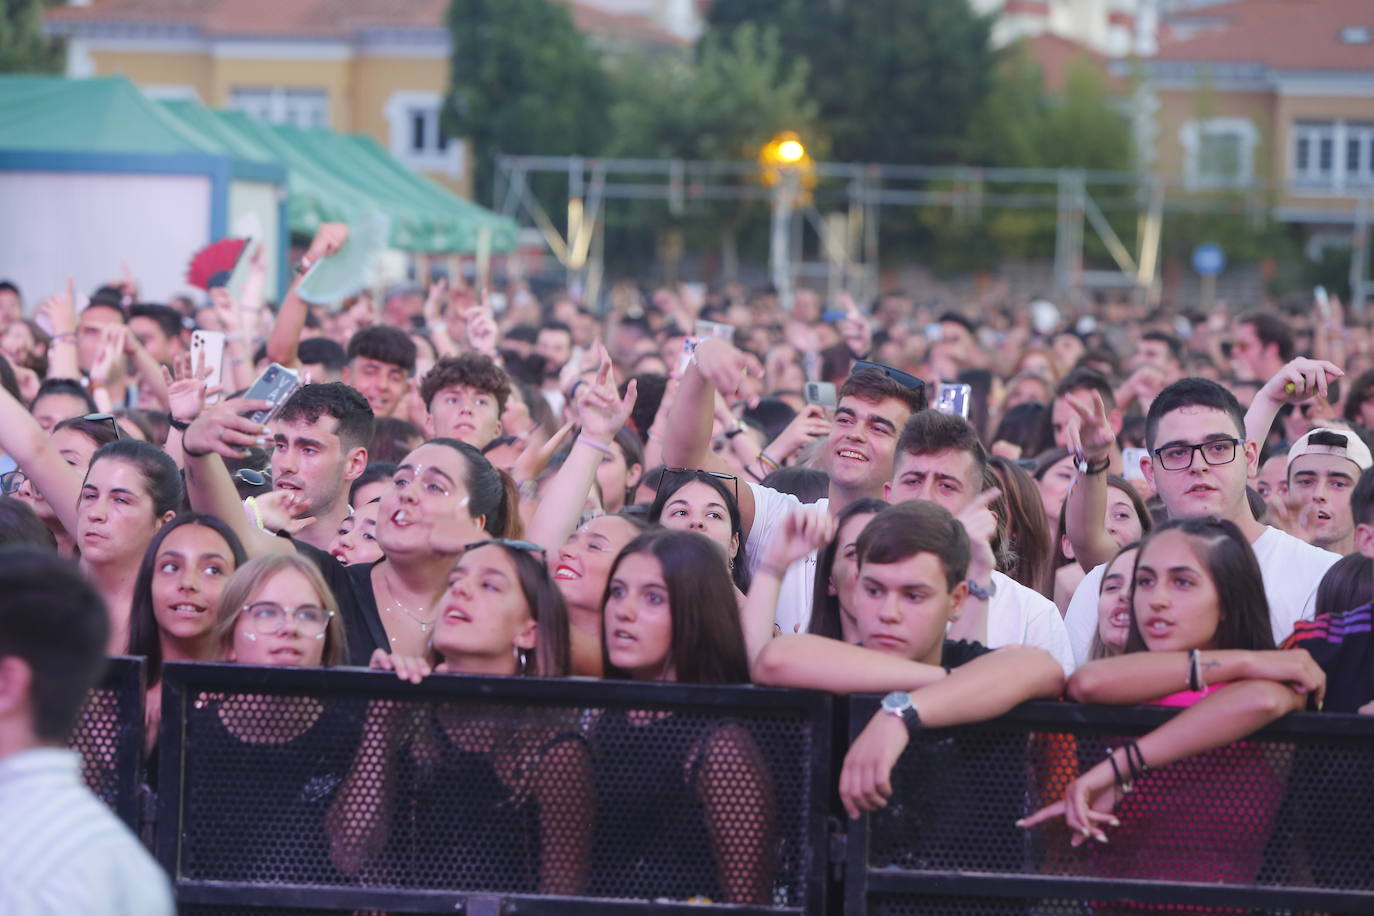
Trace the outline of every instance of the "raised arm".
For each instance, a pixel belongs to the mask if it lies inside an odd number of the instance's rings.
[[[728,468],[710,450],[710,441],[714,415],[715,392],[719,391],[729,401],[740,398],[744,375],[748,370],[747,360],[735,347],[721,339],[711,338],[701,342],[687,368],[681,375],[673,402],[669,405],[667,429],[663,431],[662,456],[666,466],[730,472]],[[752,491],[742,486],[739,495],[743,532],[746,537],[752,526],[755,508]]]
[[[307,317],[308,305],[298,294],[298,288],[303,275],[298,275],[292,282],[281,304],[266,345],[268,358],[289,368],[298,366],[298,347]],[[347,241],[348,231],[347,225],[336,223],[326,223],[319,226],[304,257],[304,263],[309,264],[334,253]]]
[[[230,526],[239,537],[250,557],[275,552],[294,552],[294,547],[289,540],[271,534],[248,521],[223,457],[238,457],[242,449],[265,444],[261,441],[272,435],[270,429],[255,423],[239,414],[270,406],[263,400],[232,399],[205,409],[183,433],[184,466],[188,496],[193,510],[217,516]]]
[[[1099,393],[1093,391],[1090,397],[1077,393],[1066,396],[1065,401],[1073,410],[1065,426],[1066,443],[1069,450],[1078,454],[1086,461],[1088,472],[1079,475],[1072,486],[1065,503],[1065,528],[1078,563],[1085,572],[1111,560],[1117,550],[1117,545],[1107,533],[1103,525],[1108,499],[1106,476],[1107,466],[1115,436],[1111,429],[1105,405]]]
[[[1303,710],[1309,697],[1273,680],[1242,680],[1209,695],[1137,741],[1138,755],[1124,746],[1111,750],[1111,756],[1089,769],[1067,787],[1065,797],[1017,823],[1027,828],[1062,815],[1075,834],[1071,844],[1078,846],[1089,836],[1106,843],[1105,827],[1119,824],[1111,812],[1121,798],[1116,785],[1117,774],[1131,774],[1133,757],[1137,769],[1142,761],[1151,770],[1237,741],[1289,713]]]
[[[790,565],[822,546],[834,537],[836,525],[834,517],[825,512],[809,507],[794,510],[784,521],[778,534],[770,540],[760,563],[754,571],[752,583],[741,616],[741,625],[751,666],[774,635],[778,600],[783,576]]]
[[[1344,371],[1334,363],[1300,357],[1291,361],[1263,385],[1256,394],[1245,416],[1245,431],[1247,440],[1263,445],[1279,411],[1287,403],[1300,403],[1317,396],[1327,397],[1329,383],[1344,376]]]
[[[599,369],[592,383],[580,387],[577,407],[582,423],[582,428],[567,457],[545,492],[529,523],[526,534],[529,539],[551,550],[560,547],[576,527],[597,469],[613,447],[614,437],[624,425],[634,406],[637,395],[637,382],[631,379],[623,399],[619,397],[610,359],[603,346]]]
[[[62,457],[29,411],[4,388],[0,386],[0,453],[8,453],[47,501],[63,527],[75,538],[77,528],[77,508],[83,480],[80,472]]]
[[[51,296],[40,305],[38,312],[47,314],[52,326],[53,333],[49,350],[47,378],[60,378],[79,379],[81,375],[78,362],[76,339],[77,324],[74,305],[74,280],[69,276],[64,291]]]

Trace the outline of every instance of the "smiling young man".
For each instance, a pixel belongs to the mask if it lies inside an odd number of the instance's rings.
[[[342,372],[343,381],[359,391],[367,400],[375,417],[388,417],[394,415],[406,392],[410,376],[414,374],[418,348],[406,333],[397,328],[386,326],[374,326],[358,332],[350,339],[347,351],[349,362]]]
[[[903,430],[898,444],[892,479],[884,488],[884,497],[893,504],[909,500],[924,500],[940,505],[957,517],[974,509],[977,498],[982,492],[988,458],[974,429],[965,419],[928,409],[913,415]],[[1042,648],[1054,656],[1068,674],[1075,665],[1066,629],[1055,605],[1049,599],[991,567],[991,550],[987,549],[988,562],[979,563],[976,549],[967,587],[988,596],[986,643],[991,649],[1006,645],[1030,645]]]
[[[923,385],[912,376],[875,364],[859,364],[840,388],[830,433],[820,450],[821,468],[829,473],[829,492],[815,504],[833,515],[857,499],[868,497],[882,498],[884,487],[891,478],[898,435],[912,414],[927,406]],[[667,466],[729,471],[709,449],[716,392],[731,400],[742,391],[750,367],[746,356],[723,339],[703,340],[681,378],[675,399],[670,408],[662,455]],[[771,539],[777,535],[788,515],[801,504],[797,498],[747,480],[739,490],[739,507],[746,540],[746,557],[751,573],[757,568]],[[816,553],[791,564],[783,578],[775,622],[783,634],[805,631],[811,615]]]
[[[290,491],[304,502],[299,515],[313,520],[294,537],[322,550],[328,550],[348,512],[348,496],[351,482],[362,474],[367,464],[367,445],[371,441],[374,418],[367,401],[357,391],[341,382],[305,385],[290,397],[272,423],[273,445],[270,457],[274,490]]]
[[[1258,521],[1248,507],[1247,481],[1258,469],[1259,444],[1245,439],[1245,415],[1233,394],[1213,381],[1188,377],[1164,389],[1151,406],[1146,425],[1146,446],[1151,453],[1140,462],[1145,477],[1153,484],[1171,518],[1215,516],[1235,523],[1252,545],[1262,571],[1275,643],[1281,643],[1292,631],[1296,622],[1312,616],[1317,585],[1338,556]],[[1095,490],[1105,499],[1106,440],[1112,435],[1100,403],[1095,411],[1087,411],[1078,434],[1087,468],[1066,505],[1070,526],[1099,525],[1102,515],[1088,491]],[[1105,566],[1100,565],[1091,570],[1076,591],[1064,618],[1077,661],[1085,662],[1097,624],[1098,592]]]
[[[444,357],[434,365],[421,381],[421,397],[428,412],[425,431],[428,437],[446,437],[459,440],[481,449],[502,434],[501,415],[511,391],[511,384],[506,372],[489,357],[479,353],[469,352],[456,357]]]

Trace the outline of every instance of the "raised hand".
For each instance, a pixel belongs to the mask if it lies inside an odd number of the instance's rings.
[[[1112,429],[1105,404],[1099,392],[1073,392],[1063,399],[1073,409],[1064,427],[1065,446],[1068,451],[1086,461],[1099,461],[1109,455],[1117,439]]]
[[[337,252],[347,240],[349,235],[349,230],[347,224],[337,223],[323,223],[317,229],[304,258],[308,265],[323,257],[327,257]]]
[[[592,381],[579,387],[576,400],[576,409],[582,425],[582,434],[601,445],[609,445],[631,415],[637,398],[637,381],[632,379],[629,383],[623,398],[619,396],[617,382],[610,358],[604,346],[599,348],[599,365]]]
[[[575,425],[573,421],[567,421],[552,436],[545,439],[537,424],[531,433],[528,443],[517,459],[512,469],[512,475],[518,483],[535,480],[544,470],[570,434]]]
[[[261,399],[235,398],[204,409],[183,434],[183,451],[189,456],[196,458],[213,452],[227,458],[240,458],[252,447],[264,448],[272,435],[270,428],[254,422],[240,414],[268,408],[271,404]]]
[[[770,541],[760,566],[771,567],[780,573],[784,571],[793,563],[825,545],[834,537],[837,525],[834,517],[827,512],[813,507],[802,507],[791,512],[784,520],[781,529]]]
[[[1299,357],[1289,362],[1264,384],[1257,396],[1261,396],[1276,404],[1304,402],[1316,396],[1327,398],[1330,382],[1343,377],[1346,373],[1332,362]]]
[[[700,342],[695,350],[694,359],[699,372],[727,401],[748,400],[747,375],[757,372],[744,354],[727,341],[717,338],[710,338]],[[756,406],[756,398],[749,406]]]
[[[307,514],[310,508],[308,502],[300,493],[283,490],[274,490],[261,496],[254,497],[256,508],[255,518],[261,518],[261,528],[271,532],[278,532],[284,530],[293,535],[314,523],[315,519]]]
[[[127,326],[122,324],[104,325],[101,330],[101,345],[98,355],[89,372],[90,378],[93,385],[105,386],[122,376],[123,367],[120,362],[126,351],[130,335]]]
[[[817,404],[808,404],[799,412],[777,438],[764,449],[770,457],[779,462],[783,461],[803,448],[814,440],[825,437],[831,432],[832,424],[823,407]]]
[[[480,304],[469,309],[466,318],[466,334],[470,347],[474,350],[494,358],[497,352],[498,331],[490,301],[489,290],[483,289]]]
[[[162,366],[163,379],[167,387],[170,413],[174,419],[189,423],[199,415],[207,399],[222,391],[222,386],[205,386],[213,368],[204,365],[204,354],[198,354],[194,371],[189,354],[179,354],[173,359],[173,372]]]
[[[1002,494],[1000,490],[994,488],[983,491],[955,517],[965,529],[969,539],[971,552],[969,570],[970,577],[984,582],[995,568],[995,558],[991,545],[998,529],[997,517],[990,507]]]

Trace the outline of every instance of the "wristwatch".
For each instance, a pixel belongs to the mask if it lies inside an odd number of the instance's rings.
[[[971,579],[966,580],[969,592],[975,599],[984,600],[989,600],[997,594],[997,585],[995,580],[990,577],[986,586],[984,586]]]
[[[886,695],[881,702],[881,710],[902,720],[910,729],[919,727],[921,722],[918,712],[909,694],[901,691],[895,691]]]

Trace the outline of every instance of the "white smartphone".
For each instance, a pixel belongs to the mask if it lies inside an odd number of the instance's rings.
[[[224,332],[205,330],[197,330],[192,333],[190,345],[190,353],[192,370],[208,367],[210,371],[205,383],[208,388],[223,385],[223,366],[226,343],[226,336]],[[207,404],[217,403],[221,396],[218,392],[205,398]]]
[[[273,418],[284,403],[300,385],[299,376],[294,372],[279,364],[274,362],[265,369],[244,394],[244,399],[255,400],[264,400],[270,403],[268,408],[253,411],[245,415],[254,422],[265,424]]]
[[[950,415],[957,415],[967,420],[969,415],[971,396],[971,386],[967,384],[949,383],[940,383],[939,392],[934,408],[938,411]]]
[[[694,336],[700,340],[712,337],[723,339],[727,341],[732,341],[734,336],[734,327],[727,323],[702,320],[696,320],[694,327]]]
[[[834,383],[813,381],[807,381],[804,386],[804,397],[807,404],[818,404],[825,408],[833,410],[837,405],[837,391]]]

